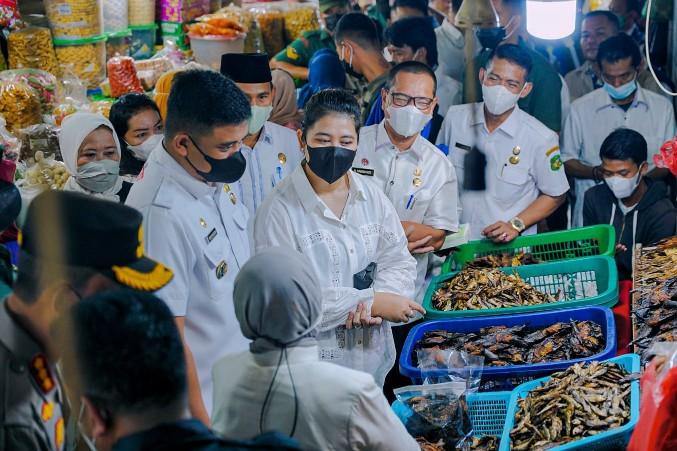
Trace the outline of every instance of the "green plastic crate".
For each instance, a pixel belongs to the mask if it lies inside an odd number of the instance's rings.
[[[559,261],[599,255],[606,256],[613,256],[615,251],[615,229],[609,225],[597,225],[564,231],[546,233],[519,237],[510,243],[502,244],[495,244],[489,240],[472,241],[460,246],[459,250],[448,257],[442,268],[442,275],[461,268],[471,261],[478,257],[499,254],[507,252],[511,255],[521,252],[527,252],[544,262]]]
[[[618,301],[618,275],[614,259],[607,256],[596,256],[572,260],[505,268],[499,269],[507,274],[517,273],[528,283],[540,291],[555,296],[559,293],[563,294],[564,301],[535,305],[490,309],[447,311],[441,311],[433,307],[432,300],[433,293],[445,282],[459,273],[454,272],[435,277],[428,286],[423,303],[427,319],[447,319],[451,318],[511,314],[574,308],[595,305],[611,307]]]

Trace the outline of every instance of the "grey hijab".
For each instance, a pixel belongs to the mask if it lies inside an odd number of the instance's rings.
[[[260,353],[288,347],[316,345],[315,337],[321,320],[322,301],[321,290],[313,269],[299,252],[291,248],[274,247],[265,250],[252,258],[242,267],[234,283],[234,299],[235,313],[244,336],[252,340],[250,347],[251,353]]]

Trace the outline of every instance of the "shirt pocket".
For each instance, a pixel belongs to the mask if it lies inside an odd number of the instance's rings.
[[[528,183],[529,177],[529,173],[528,168],[517,165],[508,164],[499,168],[496,182],[494,185],[492,194],[494,198],[500,201],[514,201],[525,195],[524,191]]]
[[[210,300],[214,302],[221,302],[226,299],[228,299],[232,296],[233,282],[232,272],[237,270],[235,261],[229,261],[228,257],[230,253],[227,247],[229,244],[224,240],[220,240],[211,243],[206,246],[204,250],[207,266],[207,281],[205,289]]]
[[[410,221],[420,223],[423,221],[427,208],[430,203],[432,196],[431,190],[427,189],[421,189],[416,192],[407,194],[408,195],[403,196],[398,207],[398,211],[400,214],[400,221]]]

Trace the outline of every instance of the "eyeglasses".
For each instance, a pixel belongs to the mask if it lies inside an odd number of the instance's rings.
[[[390,94],[392,101],[393,105],[397,107],[405,107],[409,105],[413,102],[415,107],[420,110],[427,110],[433,103],[434,99],[426,97],[412,97],[402,93],[391,92]]]

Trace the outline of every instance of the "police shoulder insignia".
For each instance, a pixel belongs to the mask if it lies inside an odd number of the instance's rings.
[[[292,60],[296,60],[300,58],[299,57],[298,53],[295,48],[294,48],[290,46],[288,48],[287,46],[286,54],[288,58]]]
[[[559,153],[555,155],[550,159],[550,166],[552,171],[559,171],[563,164],[561,160],[560,154]]]

